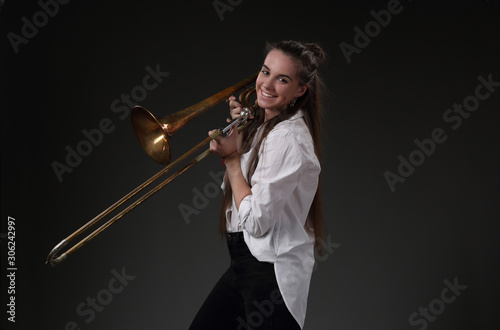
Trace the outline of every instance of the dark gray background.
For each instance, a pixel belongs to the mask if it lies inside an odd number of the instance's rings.
[[[20,35],[24,16],[30,21],[41,9],[37,1],[7,1],[1,10],[1,195],[2,329],[64,329],[72,320],[82,329],[186,329],[214,283],[229,264],[225,244],[217,238],[220,193],[186,223],[178,207],[183,203],[192,207],[196,193],[214,186],[210,173],[220,173],[222,162],[213,155],[93,240],[56,269],[44,265],[46,255],[54,245],[161,168],[147,157],[137,142],[128,117],[123,120],[111,110],[112,102],[142,83],[147,65],[170,74],[139,103],[161,117],[176,112],[250,75],[261,67],[264,42],[285,39],[305,40],[319,43],[330,56],[321,73],[327,86],[323,174],[325,214],[331,248],[313,273],[305,329],[425,329],[409,323],[409,317],[421,307],[438,307],[445,280],[468,286],[453,302],[445,305],[427,329],[497,329],[500,319],[498,315],[498,193],[499,89],[454,131],[442,118],[445,111],[474,93],[480,75],[500,82],[500,30],[498,4],[494,1],[401,1],[402,10],[348,64],[339,46],[342,41],[353,45],[355,30],[374,20],[369,11],[386,9],[388,1],[233,1],[232,11],[225,11],[221,21],[211,1],[119,1],[70,1],[15,53],[7,37],[9,31]],[[442,128],[448,138],[392,193],[383,175],[385,171],[397,172],[399,154],[406,158],[416,147],[414,140],[429,138],[434,128]],[[74,148],[85,138],[81,131],[97,128],[102,118],[109,118],[115,128],[60,183],[50,165],[56,161],[64,164],[68,145]],[[174,158],[205,137],[208,130],[221,125],[228,113],[223,104],[184,127],[173,139]],[[16,218],[16,324],[7,323],[6,252],[7,216]],[[90,297],[103,296],[115,270],[135,277],[88,324],[76,307]]]

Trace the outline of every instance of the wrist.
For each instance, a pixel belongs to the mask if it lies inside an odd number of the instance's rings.
[[[236,168],[240,166],[240,155],[236,149],[235,151],[234,151],[222,158],[223,160],[223,165],[225,164],[227,169],[229,169]]]
[[[229,153],[222,157],[224,159],[229,159],[235,157],[239,158],[240,155],[239,154],[237,149],[235,149],[235,150]]]

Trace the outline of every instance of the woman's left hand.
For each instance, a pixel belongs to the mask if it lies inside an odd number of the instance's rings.
[[[232,129],[228,136],[225,137],[219,136],[210,142],[210,151],[216,155],[222,158],[226,158],[226,161],[234,157],[239,157],[239,153],[237,149],[238,139],[238,134],[237,129]],[[216,130],[212,130],[207,134],[211,135]]]

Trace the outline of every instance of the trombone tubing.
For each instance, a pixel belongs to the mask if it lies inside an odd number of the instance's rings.
[[[203,152],[182,168],[142,196],[122,211],[106,222],[87,236],[58,257],[55,255],[71,241],[103,218],[118,207],[141,191],[153,182],[159,178],[175,166],[184,160],[213,139],[222,134],[221,130],[217,130],[197,145],[184,154],[153,176],[123,197],[73,233],[63,240],[52,249],[47,258],[46,263],[50,263],[53,268],[63,261],[70,255],[107,228],[161,189],[200,161],[210,153],[210,148]],[[245,129],[252,122],[248,119],[246,123],[238,127],[239,132]]]
[[[59,257],[55,258],[55,254],[68,243],[80,235],[114,210],[120,206],[166,173],[172,168],[184,160],[212,139],[215,139],[220,133],[220,131],[216,131],[210,136],[206,138],[196,146],[174,161],[154,175],[116,202],[81,227],[59,243],[48,255],[46,262],[54,266],[63,261],[71,254],[82,246],[94,237],[126,214],[164,186],[158,188],[161,184],[156,187],[153,193],[149,192],[148,193],[146,198],[142,197],[118,214],[104,224],[86,237],[69,249]],[[173,180],[172,178],[169,182]]]
[[[108,227],[126,214],[163,187],[209,154],[209,150],[203,153],[183,168],[153,189],[144,195],[122,211],[65,252],[58,257],[55,256],[71,241],[80,235],[101,220],[106,216],[138,193],[162,176],[172,168],[190,156],[197,150],[207,143],[221,134],[221,130],[217,130],[204,140],[133,190],[120,199],[59,243],[51,250],[45,261],[53,267],[66,259],[71,254]],[[205,111],[228,96],[256,79],[258,72],[230,87],[208,98],[203,101],[180,112],[184,118],[181,126],[198,114]],[[240,103],[244,95],[246,95],[244,102],[250,108],[254,108],[248,104],[249,95],[253,93],[255,89],[251,87],[240,94]],[[252,120],[248,120],[237,129],[240,131],[247,127]]]

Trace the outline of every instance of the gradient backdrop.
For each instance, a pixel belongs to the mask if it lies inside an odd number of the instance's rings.
[[[499,197],[500,13],[497,1],[315,1],[210,0],[206,1],[6,1],[0,11],[1,41],[1,269],[1,329],[185,329],[229,261],[224,241],[216,237],[221,194],[216,189],[222,173],[221,160],[212,155],[82,248],[56,269],[43,264],[53,246],[160,169],[142,150],[131,127],[129,112],[132,104],[140,104],[160,117],[179,111],[239,81],[260,69],[265,41],[294,39],[318,42],[330,56],[321,71],[328,91],[325,101],[323,184],[325,211],[328,233],[325,239],[326,255],[318,259],[311,285],[305,329],[365,330],[378,329],[499,329]],[[208,130],[222,125],[228,113],[224,103],[177,132],[172,142],[175,158],[206,136]],[[10,298],[15,297],[15,323],[8,321]],[[14,267],[8,265],[9,242],[15,243]],[[8,217],[14,219],[9,234]]]

